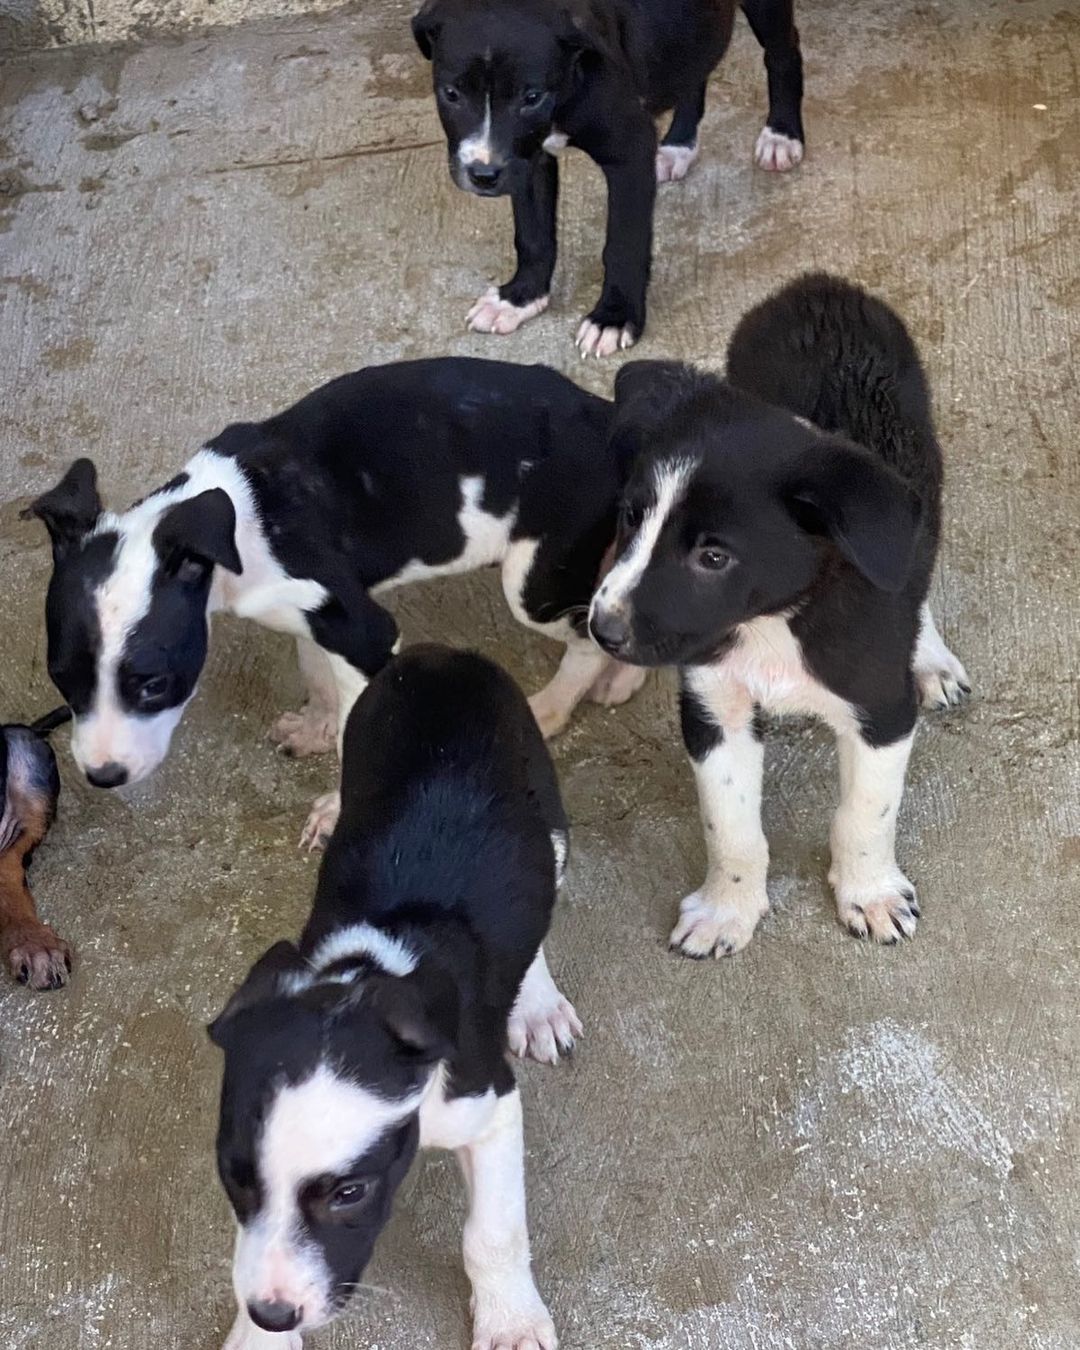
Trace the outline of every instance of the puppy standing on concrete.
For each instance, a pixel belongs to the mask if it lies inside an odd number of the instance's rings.
[[[696,156],[708,78],[729,45],[737,5],[730,0],[479,0],[429,0],[412,21],[421,54],[432,61],[436,105],[447,136],[451,174],[457,186],[482,196],[512,195],[517,270],[509,282],[482,295],[467,314],[468,325],[477,331],[507,334],[547,308],[556,255],[557,152],[568,145],[583,149],[603,170],[609,191],[603,289],[597,305],[582,321],[575,340],[582,355],[606,356],[637,341],[645,327],[656,183],[684,178]],[[798,164],[803,155],[802,62],[791,0],[743,0],[741,7],[764,50],[769,92],[769,116],[755,146],[755,160],[765,169],[784,170]],[[674,109],[671,123],[659,146],[653,116]]]
[[[55,561],[46,604],[49,673],[74,712],[73,756],[90,783],[107,789],[143,779],[161,762],[206,661],[209,614],[222,609],[296,636],[310,698],[302,714],[286,714],[272,733],[293,754],[331,749],[364,683],[384,666],[399,639],[396,623],[374,595],[403,583],[502,563],[504,592],[518,620],[568,645],[558,673],[531,703],[545,735],[559,731],[581,697],[618,704],[639,688],[645,673],[611,662],[584,632],[588,604],[615,526],[616,466],[606,444],[612,406],[545,367],[445,357],[373,367],[334,380],[267,421],[232,425],[201,450],[178,475],[121,515],[102,511],[92,462],[77,460],[59,484],[29,507],[48,527]],[[304,834],[314,844],[332,829],[339,801],[336,791],[317,801]]]
[[[729,344],[727,381],[672,363],[631,363],[616,378],[617,436],[637,458],[622,501],[617,561],[594,597],[589,626],[598,643],[624,661],[680,666],[682,732],[694,767],[706,837],[708,872],[702,888],[684,899],[671,943],[688,956],[727,955],[745,947],[766,910],[768,847],[759,821],[763,756],[757,711],[813,713],[830,723],[838,740],[842,797],[832,828],[832,882],[841,921],[852,934],[886,943],[914,935],[919,912],[914,888],[894,861],[895,832],[920,691],[931,706],[958,703],[969,691],[966,673],[938,636],[926,600],[939,537],[942,460],[931,418],[929,392],[916,350],[901,320],[883,304],[843,281],[812,275],[790,284],[745,317]]]
[[[45,737],[71,717],[68,708],[60,708],[30,725],[8,724],[0,728],[0,798],[3,804],[0,816],[0,956],[18,981],[37,990],[58,989],[66,983],[72,962],[70,946],[39,918],[26,873],[37,847],[42,843],[55,818],[60,784],[55,755]]]
[[[555,1350],[556,1335],[531,1273],[525,1206],[521,1102],[506,1056],[508,1017],[511,1040],[529,1035],[520,1013],[534,985],[549,985],[542,947],[568,848],[568,832],[553,766],[525,700],[509,676],[481,657],[428,646],[406,651],[373,680],[351,712],[345,739],[341,818],[323,861],[313,911],[298,946],[281,941],[262,957],[209,1031],[226,1055],[218,1143],[219,1174],[239,1223],[233,1278],[240,1311],[226,1350],[299,1350],[302,1334],[338,1314],[357,1285],[419,1145],[456,1151],[470,1192],[463,1253],[473,1295],[473,1350]],[[581,1026],[564,1001],[561,1040],[568,1045]]]

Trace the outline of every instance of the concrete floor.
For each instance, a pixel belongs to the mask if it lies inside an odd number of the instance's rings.
[[[735,319],[780,279],[822,265],[869,284],[904,312],[927,357],[950,471],[937,617],[978,686],[969,712],[923,725],[902,818],[900,860],[918,881],[925,914],[914,944],[882,951],[849,940],[835,922],[825,879],[836,762],[826,733],[800,724],[769,732],[766,799],[774,910],[745,954],[725,964],[688,964],[664,951],[676,901],[702,877],[703,845],[665,678],[617,713],[588,708],[555,747],[574,832],[573,862],[550,948],[554,970],[588,1024],[572,1063],[523,1069],[535,1262],[567,1350],[1019,1350],[1075,1350],[1080,1343],[1080,1029],[1077,538],[1078,121],[1080,16],[1060,0],[821,0],[804,6],[810,158],[796,175],[776,180],[750,168],[764,97],[757,52],[744,24],[712,89],[702,159],[687,184],[661,191],[650,332],[638,352],[718,364]],[[6,609],[0,688],[4,717],[37,715],[56,700],[45,673],[43,530],[16,515],[78,453],[96,457],[108,500],[121,505],[168,475],[231,417],[263,415],[333,374],[366,362],[449,351],[548,361],[607,392],[614,367],[575,362],[570,335],[597,290],[604,197],[594,168],[572,156],[563,175],[562,252],[552,311],[511,340],[466,335],[462,315],[486,278],[506,275],[510,246],[508,205],[471,200],[452,188],[405,2],[376,0],[357,15],[250,25],[201,39],[40,54],[8,63],[0,97],[0,427],[0,578]],[[294,847],[309,799],[330,784],[331,763],[277,758],[262,733],[299,692],[289,644],[250,625],[220,621],[201,691],[161,772],[135,791],[107,796],[75,781],[62,732],[63,814],[34,869],[41,908],[79,951],[71,988],[39,996],[0,980],[0,1343],[12,1350],[216,1350],[230,1321],[229,1218],[212,1171],[218,1061],[202,1029],[255,954],[305,916],[316,870]],[[415,1169],[350,1319],[312,1338],[312,1347],[465,1347],[466,1286],[458,1254],[462,1198],[453,1160],[433,1155]],[[512,625],[491,575],[400,593],[405,635],[479,646],[536,689],[556,654]]]

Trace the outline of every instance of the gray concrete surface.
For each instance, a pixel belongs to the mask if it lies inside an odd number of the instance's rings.
[[[766,802],[774,910],[745,954],[725,964],[687,964],[664,951],[676,900],[699,883],[704,851],[666,679],[616,713],[589,707],[555,748],[574,829],[574,858],[551,946],[552,964],[588,1024],[572,1063],[524,1069],[535,1263],[568,1350],[1074,1350],[1080,1343],[1078,787],[1076,341],[1080,304],[1076,222],[1080,17],[1060,0],[823,0],[804,7],[810,157],[796,176],[774,180],[749,164],[764,99],[756,49],[743,25],[711,92],[703,158],[686,184],[661,191],[651,329],[639,352],[718,363],[735,318],[778,281],[807,266],[830,266],[872,286],[903,310],[927,355],[950,470],[937,616],[978,686],[971,710],[921,728],[902,823],[899,858],[919,883],[925,914],[915,943],[889,952],[855,944],[835,924],[825,878],[836,765],[827,734],[798,724],[769,732]],[[8,64],[2,90],[0,582],[6,603],[0,693],[6,718],[51,707],[41,611],[48,561],[41,530],[16,512],[78,453],[98,459],[108,498],[122,504],[172,471],[230,417],[266,413],[327,377],[363,362],[442,351],[547,360],[607,391],[614,367],[574,362],[570,335],[597,288],[604,203],[598,174],[579,157],[564,172],[561,260],[552,311],[511,340],[466,335],[461,319],[476,291],[509,263],[509,209],[452,190],[403,2],[379,0],[353,16],[259,24],[179,43],[43,54]],[[221,621],[204,682],[165,767],[140,789],[109,797],[77,783],[65,756],[62,817],[35,866],[39,903],[80,954],[70,989],[38,997],[0,981],[0,1343],[12,1350],[215,1350],[230,1320],[228,1217],[210,1160],[218,1063],[201,1029],[252,957],[306,914],[315,870],[294,848],[309,798],[329,785],[331,763],[278,759],[262,734],[299,691],[288,643],[249,626]],[[312,1347],[465,1347],[466,1287],[458,1256],[462,1196],[452,1159],[432,1156],[416,1169],[350,1318],[312,1339]],[[407,636],[478,645],[536,689],[556,654],[511,624],[492,576],[405,591],[396,604]]]

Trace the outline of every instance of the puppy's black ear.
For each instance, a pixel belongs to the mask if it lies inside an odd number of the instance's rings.
[[[155,528],[153,538],[155,548],[169,569],[191,580],[201,579],[212,565],[218,564],[237,575],[243,571],[235,541],[236,521],[232,500],[222,488],[214,488],[182,501],[166,511]]]
[[[421,53],[426,60],[432,60],[434,47],[442,27],[441,0],[428,0],[413,17],[411,23],[414,38]]]
[[[102,511],[102,505],[98,494],[96,470],[91,460],[81,457],[75,461],[55,487],[38,498],[20,513],[22,519],[37,517],[45,523],[53,545],[54,555],[92,529]]]
[[[457,1000],[448,982],[442,983],[435,972],[428,972],[422,985],[415,975],[378,977],[367,982],[361,993],[378,1015],[406,1058],[420,1065],[430,1065],[448,1057],[453,1050],[453,1036],[457,1021]]]
[[[701,378],[697,372],[682,363],[665,360],[639,360],[626,363],[618,372],[614,383],[615,413],[609,438],[623,477],[627,476],[639,451],[670,419],[673,413],[693,392]]]
[[[782,493],[789,509],[804,529],[829,536],[843,555],[876,587],[891,594],[902,590],[909,576],[922,523],[923,507],[921,499],[894,470],[861,446],[834,438],[823,438],[809,451]]]
[[[239,1013],[264,1001],[276,992],[280,976],[308,969],[307,965],[292,942],[283,940],[270,947],[257,961],[216,1019],[208,1025],[207,1031],[212,1042],[220,1048],[225,1048],[229,1026]]]
[[[559,42],[572,57],[575,69],[586,70],[607,61],[622,65],[627,65],[627,36],[619,7],[599,6],[588,0],[577,0],[577,3],[565,5],[559,10],[556,29]]]

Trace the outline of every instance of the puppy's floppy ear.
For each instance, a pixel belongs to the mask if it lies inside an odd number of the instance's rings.
[[[236,574],[243,572],[235,541],[236,518],[232,500],[222,488],[214,488],[178,503],[163,514],[154,531],[153,542],[159,554],[170,569],[192,580],[199,579],[215,563]]]
[[[98,494],[96,468],[89,458],[80,458],[73,463],[56,486],[38,498],[20,513],[22,519],[34,517],[41,519],[47,527],[53,546],[54,554],[92,529],[102,511],[102,505]]]
[[[618,12],[612,13],[608,6],[599,7],[590,0],[577,0],[577,3],[564,4],[558,11],[556,33],[559,42],[574,60],[575,68],[586,69],[607,60],[624,65],[628,64],[626,33]]]
[[[277,991],[278,983],[281,976],[307,969],[307,965],[292,942],[282,940],[270,947],[256,962],[217,1018],[207,1028],[210,1039],[220,1048],[226,1047],[228,1027],[238,1014],[264,1001]]]
[[[403,977],[377,976],[365,982],[358,992],[375,1011],[399,1047],[403,1056],[420,1065],[430,1065],[448,1057],[452,1051],[458,1016],[456,994],[447,978],[441,979],[436,971],[428,971],[422,984],[415,973]]]
[[[829,536],[846,559],[879,589],[894,594],[903,589],[910,573],[922,523],[923,507],[921,499],[893,469],[861,446],[835,438],[823,438],[807,451],[801,464],[787,483],[781,495],[802,528]]]
[[[638,453],[647,442],[669,419],[677,407],[688,398],[697,386],[701,376],[683,363],[666,360],[639,360],[626,363],[618,372],[614,383],[615,412],[609,439],[623,477],[627,476]]]
[[[432,60],[434,48],[441,30],[443,20],[441,0],[428,0],[412,18],[411,25],[414,38],[421,53],[426,60]]]

